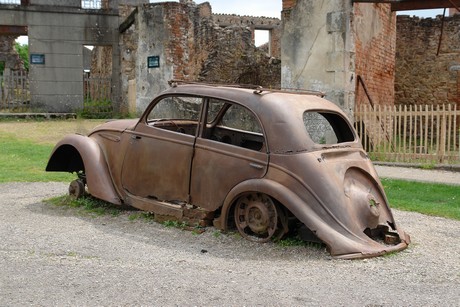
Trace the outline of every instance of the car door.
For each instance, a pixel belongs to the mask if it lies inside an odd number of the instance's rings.
[[[133,131],[126,131],[131,137],[123,165],[122,176],[123,187],[128,193],[139,197],[175,203],[187,202],[189,195],[190,172],[194,146],[199,117],[201,112],[202,98],[182,96],[167,96],[159,100],[153,107],[140,121]]]
[[[192,169],[191,194],[192,203],[208,210],[214,210],[221,206],[228,192],[239,183],[249,179],[263,177],[267,171],[268,163],[268,156],[264,137],[261,126],[255,115],[248,109],[243,106],[216,99],[210,99],[206,107],[205,128],[201,136],[196,141]]]

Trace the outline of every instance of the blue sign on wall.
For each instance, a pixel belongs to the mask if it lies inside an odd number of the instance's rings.
[[[45,64],[45,55],[43,54],[31,54],[30,57],[30,63],[33,64]]]
[[[160,57],[158,56],[149,56],[147,60],[148,62],[148,68],[155,68],[160,67]]]

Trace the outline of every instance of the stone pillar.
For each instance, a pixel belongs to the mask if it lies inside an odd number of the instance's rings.
[[[281,83],[283,88],[292,88],[308,90],[318,90],[326,93],[326,98],[337,104],[351,117],[353,113],[354,103],[354,46],[351,28],[351,17],[353,9],[351,1],[332,0],[328,1],[299,0],[295,1],[283,1],[283,9],[282,20],[283,28],[281,41],[282,51],[281,61],[282,65],[282,72]]]

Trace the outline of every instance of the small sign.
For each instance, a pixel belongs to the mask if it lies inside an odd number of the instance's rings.
[[[156,68],[160,67],[160,57],[158,56],[149,56],[148,59],[148,68]]]
[[[31,54],[30,57],[30,63],[33,64],[45,64],[45,55],[43,54]]]

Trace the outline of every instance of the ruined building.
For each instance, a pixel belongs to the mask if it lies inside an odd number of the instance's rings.
[[[155,95],[166,88],[168,80],[177,79],[192,81],[203,81],[215,83],[238,83],[255,84],[271,87],[280,87],[280,63],[276,56],[280,54],[279,39],[280,20],[274,18],[240,17],[233,15],[214,15],[208,2],[197,5],[192,1],[171,2],[146,4],[135,7],[129,6],[120,7],[121,14],[125,20],[120,28],[121,52],[121,76],[123,93],[121,97],[136,97],[137,111],[143,110]],[[266,52],[254,46],[254,28],[268,28],[272,34],[270,48]],[[128,103],[123,100],[123,106]]]
[[[85,0],[0,0],[0,34],[5,45],[20,35],[28,35],[31,60],[29,79],[31,107],[33,111],[64,112],[80,110],[87,101],[106,101],[113,104],[115,110],[124,111],[128,109],[128,96],[139,113],[156,94],[167,87],[167,81],[171,79],[233,83],[253,83],[276,87],[280,87],[280,67],[279,54],[280,20],[275,18],[239,17],[235,15],[213,15],[210,4],[206,2],[199,5],[187,0],[149,4],[147,0],[105,0],[101,1]],[[271,38],[266,50],[254,47],[254,32],[257,28],[270,31]],[[0,54],[0,61],[7,62],[8,68],[17,69],[20,64],[11,60],[17,58],[15,54],[5,51]],[[1,48],[12,50],[10,45]],[[5,39],[11,34],[11,40]]]
[[[405,17],[396,18],[396,10],[429,8],[460,5],[460,0],[419,0],[388,1],[354,0],[349,1],[283,0],[282,20],[274,18],[213,14],[211,5],[206,2],[199,4],[189,0],[148,4],[148,0],[0,0],[0,31],[1,39],[0,59],[13,69],[21,68],[16,54],[10,52],[13,36],[28,35],[31,60],[29,81],[31,105],[34,111],[68,112],[81,109],[85,100],[103,100],[113,104],[116,111],[143,110],[153,97],[166,87],[169,79],[213,82],[258,84],[268,87],[276,87],[319,90],[326,93],[328,99],[339,105],[352,117],[356,107],[363,105],[415,104],[427,97],[432,102],[458,102],[458,26],[458,16],[448,17],[441,36],[441,19],[416,20]],[[269,30],[270,42],[262,48],[254,47],[254,32],[258,29]],[[442,43],[436,43],[442,35]]]
[[[389,4],[381,3],[353,3],[349,1],[334,0],[321,2],[310,0],[284,0],[282,16],[283,26],[281,43],[282,47],[282,88],[303,88],[317,90],[325,92],[328,98],[340,106],[352,117],[353,112],[356,104],[369,103],[392,104],[394,93],[394,70],[396,17]]]

